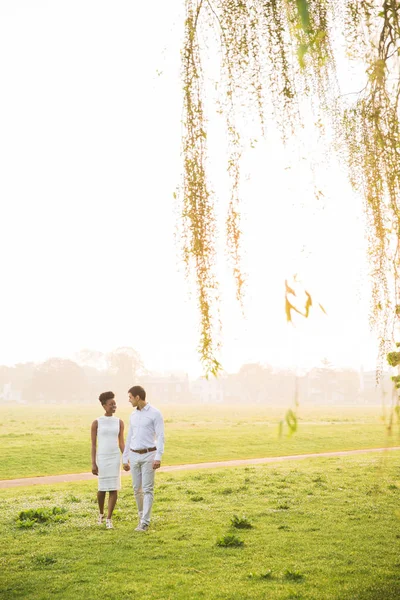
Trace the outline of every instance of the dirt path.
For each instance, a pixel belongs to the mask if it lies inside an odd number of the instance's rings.
[[[400,450],[400,446],[389,448],[376,448],[344,451],[340,451],[286,456],[259,458],[251,459],[233,460],[217,462],[211,462],[165,466],[160,468],[160,472],[168,472],[190,470],[207,469],[223,467],[233,467],[251,465],[255,465],[302,459],[324,457],[336,457],[369,453],[374,452],[396,451]],[[24,486],[41,485],[88,480],[96,478],[90,473],[69,474],[5,480],[0,480],[0,489]],[[131,473],[122,471],[123,476]]]

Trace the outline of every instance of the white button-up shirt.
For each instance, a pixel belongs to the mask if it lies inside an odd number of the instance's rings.
[[[147,403],[141,410],[135,409],[130,416],[130,423],[122,460],[124,464],[128,464],[130,449],[134,450],[138,450],[150,448],[156,446],[157,449],[155,459],[160,461],[164,450],[164,423],[162,415],[160,411]]]

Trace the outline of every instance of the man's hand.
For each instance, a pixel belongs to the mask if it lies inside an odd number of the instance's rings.
[[[159,468],[160,468],[161,464],[161,461],[157,460],[156,460],[154,461],[153,462],[153,469],[155,470]]]
[[[94,463],[92,466],[92,474],[98,476],[98,469],[97,464]]]
[[[129,471],[130,469],[130,465],[128,464],[123,464],[123,470],[125,471]]]

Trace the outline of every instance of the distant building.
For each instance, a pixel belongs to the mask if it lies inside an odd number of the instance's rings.
[[[13,388],[11,383],[6,383],[8,384],[3,384],[3,389],[0,395],[0,401],[6,402],[23,403],[22,396],[22,390],[17,390]]]
[[[150,401],[165,403],[186,403],[191,401],[189,379],[187,374],[154,375],[141,376],[139,383],[143,386]]]
[[[223,382],[221,378],[213,378],[208,380],[205,377],[201,377],[190,383],[190,389],[193,399],[198,402],[203,403],[222,404],[225,398]]]
[[[376,371],[366,371],[360,370],[360,382],[361,396],[365,403],[380,403],[386,398],[389,402],[392,394],[393,384],[391,377],[395,374],[394,370],[392,373],[385,371],[381,374],[379,385],[376,381]]]

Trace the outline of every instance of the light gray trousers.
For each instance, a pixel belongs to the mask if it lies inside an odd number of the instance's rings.
[[[151,452],[144,454],[140,454],[130,451],[130,463],[132,478],[133,488],[139,516],[140,522],[149,525],[150,521],[154,495],[154,489],[155,471],[153,468],[153,462],[155,458],[156,451]]]

